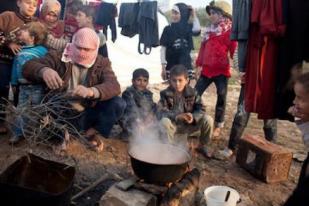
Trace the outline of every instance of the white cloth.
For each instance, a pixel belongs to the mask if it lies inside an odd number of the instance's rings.
[[[300,130],[301,130],[303,138],[304,143],[308,152],[309,152],[309,122],[302,123],[298,123],[296,122],[297,125]]]

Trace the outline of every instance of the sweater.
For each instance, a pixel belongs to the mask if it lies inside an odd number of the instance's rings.
[[[27,23],[32,21],[36,21],[36,17],[27,18],[16,12],[8,11],[7,11],[0,14],[0,32],[3,32],[5,37],[5,43],[2,45],[0,45],[0,62],[3,63],[11,63],[14,57],[14,55],[10,49],[8,47],[9,44],[13,42],[18,43],[17,38],[16,39],[18,30],[19,31],[20,27]]]
[[[23,66],[26,62],[30,60],[30,59],[43,57],[47,52],[47,50],[44,46],[38,45],[36,46],[27,46],[23,47],[21,51],[15,56],[13,63],[12,69],[11,84],[14,85],[18,85],[19,83],[24,84],[29,82],[24,78],[22,74]]]

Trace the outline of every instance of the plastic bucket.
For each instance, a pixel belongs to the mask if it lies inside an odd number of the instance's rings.
[[[238,192],[232,188],[225,186],[212,186],[207,188],[206,188],[204,192],[204,196],[206,201],[207,206],[236,206],[236,205],[240,200],[240,196]]]

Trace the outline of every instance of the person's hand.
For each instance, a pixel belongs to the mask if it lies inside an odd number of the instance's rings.
[[[60,77],[56,71],[50,68],[45,68],[42,75],[43,77],[44,82],[45,82],[49,89],[53,89],[52,90],[61,88],[63,85],[63,81]]]
[[[184,113],[185,116],[183,117],[185,118],[184,121],[189,124],[193,123],[193,119],[194,121],[192,113]]]
[[[166,65],[164,64],[162,64],[162,67],[161,76],[163,80],[167,80],[166,69]]]
[[[13,42],[8,45],[8,46],[10,49],[14,54],[15,55],[21,51],[21,45],[19,45],[15,43],[13,43]]]
[[[84,86],[83,85],[79,85],[72,91],[72,95],[75,96],[85,98],[90,98],[94,96],[94,93],[92,89]]]

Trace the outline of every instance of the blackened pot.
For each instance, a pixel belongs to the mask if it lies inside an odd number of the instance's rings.
[[[181,178],[187,170],[189,161],[192,159],[189,153],[180,147],[174,145],[157,143],[155,144],[135,144],[130,146],[129,151],[129,155],[131,158],[131,165],[136,176],[142,179],[148,183],[159,184],[163,184],[175,182]]]

